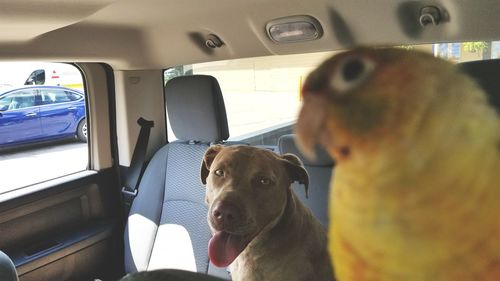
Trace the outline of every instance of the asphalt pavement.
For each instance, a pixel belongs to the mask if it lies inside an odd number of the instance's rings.
[[[40,145],[35,147],[24,147],[17,150],[4,151],[0,151],[0,194],[5,192],[73,173],[86,170],[88,163],[88,148],[87,143],[83,143],[72,141]]]

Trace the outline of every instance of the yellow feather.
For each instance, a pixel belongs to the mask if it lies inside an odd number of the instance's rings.
[[[449,63],[425,54],[389,49],[365,49],[361,48],[332,58],[327,69],[324,64],[316,70],[328,78],[337,75],[346,59],[361,58],[373,62],[375,68],[363,82],[346,92],[325,89],[329,94],[320,96],[313,93],[305,93],[304,106],[296,128],[300,139],[313,138],[319,139],[338,163],[331,183],[329,245],[337,280],[500,280],[500,120],[496,112],[487,102],[484,92],[471,80]],[[317,136],[305,136],[300,129],[311,110],[307,108],[310,104],[324,104],[327,112]],[[370,116],[378,121],[370,126],[363,124],[363,112],[370,106],[379,107],[370,109]],[[322,98],[323,102],[312,102],[307,100]]]

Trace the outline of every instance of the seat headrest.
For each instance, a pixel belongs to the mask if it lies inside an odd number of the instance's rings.
[[[495,107],[500,114],[500,78],[499,80],[500,72],[500,59],[494,59],[492,60],[474,61],[472,62],[460,63],[459,66],[464,72],[476,80],[477,83],[484,89],[488,96],[489,102]]]
[[[311,160],[304,156],[300,151],[296,145],[295,140],[295,134],[287,134],[289,135],[284,135],[279,138],[278,143],[279,150],[281,154],[287,153],[291,153],[296,155],[303,161],[304,165],[309,166],[334,166],[334,161],[324,149],[320,146],[316,146],[315,154],[317,159]]]
[[[168,116],[173,131],[177,138],[181,140],[190,140],[206,142],[217,142],[225,140],[229,137],[229,133],[226,112],[224,102],[219,84],[214,77],[206,75],[194,75],[177,77],[169,80],[164,89]]]

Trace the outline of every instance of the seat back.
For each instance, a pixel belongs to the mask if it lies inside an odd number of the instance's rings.
[[[309,186],[308,195],[306,198],[305,190],[297,183],[293,183],[292,187],[294,191],[300,199],[312,212],[319,221],[326,227],[328,226],[328,203],[330,184],[334,162],[325,150],[318,148],[316,151],[316,159],[313,161],[304,156],[298,149],[295,143],[295,136],[291,134],[280,136],[278,143],[279,150],[281,154],[290,153],[297,155],[302,161],[309,175]]]
[[[205,189],[200,180],[199,172],[203,155],[210,144],[225,141],[229,136],[225,108],[219,85],[214,77],[202,75],[196,75],[175,78],[169,81],[165,87],[165,94],[168,116],[174,133],[179,140],[168,144],[156,152],[145,171],[141,181],[138,194],[131,207],[125,233],[125,268],[127,273],[139,271],[168,268],[227,275],[227,272],[212,271],[208,258],[207,249],[211,233],[207,223],[207,207],[204,200]]]

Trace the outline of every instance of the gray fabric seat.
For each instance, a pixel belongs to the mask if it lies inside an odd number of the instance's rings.
[[[201,75],[174,78],[165,85],[165,93],[168,115],[173,131],[179,140],[168,144],[156,152],[145,171],[139,187],[139,192],[131,207],[125,231],[125,269],[127,273],[158,269],[179,269],[200,272],[228,278],[228,273],[223,269],[218,269],[210,265],[207,252],[208,242],[211,236],[206,217],[207,209],[204,199],[205,189],[200,180],[200,166],[204,153],[211,143],[223,142],[229,137],[226,113],[219,84],[214,77]]]
[[[16,269],[12,261],[6,254],[1,251],[0,252],[0,280],[3,281],[18,281],[18,277],[17,274]]]
[[[318,148],[316,150],[316,159],[313,161],[306,158],[298,149],[295,142],[293,133],[279,137],[278,144],[279,150],[281,154],[288,153],[292,153],[298,156],[302,161],[309,175],[309,185],[308,198],[306,198],[304,188],[297,183],[293,183],[292,187],[294,191],[305,205],[310,208],[317,219],[326,227],[328,226],[328,204],[330,181],[334,164],[334,162],[325,150]]]

